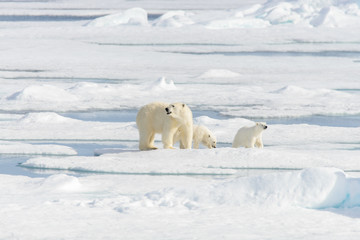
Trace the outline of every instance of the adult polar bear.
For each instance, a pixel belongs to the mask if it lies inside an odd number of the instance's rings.
[[[186,104],[182,103],[175,103],[169,104],[161,102],[153,102],[142,107],[139,111],[136,118],[136,122],[139,132],[139,150],[150,150],[157,149],[154,145],[155,134],[158,133],[162,134],[162,142],[165,149],[173,148],[173,141],[175,133],[179,130],[182,133],[180,137],[182,143],[185,149],[190,149],[192,144],[193,130],[193,117],[192,112]]]

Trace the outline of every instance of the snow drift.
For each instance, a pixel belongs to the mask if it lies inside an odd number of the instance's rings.
[[[199,76],[197,77],[202,79],[215,78],[236,78],[241,76],[240,74],[226,69],[210,69]]]
[[[127,10],[123,12],[112,14],[103,17],[97,18],[95,19],[86,24],[86,26],[99,27],[109,27],[123,25],[139,25],[144,26],[148,24],[148,17],[147,13],[144,9],[140,8],[133,8]]]
[[[188,13],[183,11],[171,11],[164,14],[154,21],[153,25],[159,27],[180,27],[188,25],[194,24],[193,20],[191,20],[190,15],[192,15]]]
[[[143,197],[155,201],[163,206],[173,207],[175,203],[183,202],[186,206],[197,207],[222,206],[221,205],[233,206],[256,205],[260,206],[296,207],[313,208],[318,209],[322,208],[355,207],[360,205],[360,190],[355,187],[360,185],[360,180],[346,177],[342,170],[330,168],[311,168],[296,172],[277,173],[245,178],[238,178],[218,184],[211,185],[203,188],[187,190],[183,189],[167,189],[154,192]]]
[[[279,207],[283,208],[296,207],[317,209],[347,207],[356,207],[360,205],[360,178],[349,178],[343,171],[333,168],[310,168],[295,172],[288,172],[268,174],[251,177],[239,177],[234,179],[188,187],[185,189],[181,187],[176,187],[157,189],[145,193],[141,196],[124,196],[127,200],[122,199],[122,201],[116,203],[116,209],[121,209],[121,212],[138,211],[140,207],[167,208],[184,208],[190,210],[227,206],[236,207],[256,207],[260,208]],[[53,175],[40,181],[40,188],[44,191],[64,191],[81,192],[86,189],[90,190],[90,187],[83,183],[85,178],[77,178],[61,174],[59,175]],[[32,189],[29,184],[28,188]]]
[[[166,90],[164,91],[171,90],[176,90],[177,88],[173,81],[174,80],[167,80],[166,77],[162,77],[157,80],[151,83],[147,89],[148,90],[157,91],[161,91]]]
[[[236,11],[232,16],[225,19],[220,19],[211,21],[205,26],[208,28],[215,29],[238,28],[258,28],[279,25],[296,25],[308,27],[351,27],[360,26],[360,10],[358,5],[358,1],[350,0],[339,1],[327,0],[318,0],[314,1],[308,0],[289,1],[270,0],[263,4],[256,4],[249,8]]]
[[[228,12],[227,15],[217,18],[213,16],[202,16],[201,13],[193,13],[182,11],[168,11],[153,21],[149,21],[147,11],[141,8],[133,8],[122,12],[100,17],[86,24],[86,26],[104,27],[126,25],[133,25],[177,28],[191,25],[204,26],[209,29],[253,28],[263,28],[280,25],[298,25],[302,27],[328,27],[332,28],[345,27],[356,27],[360,26],[360,11],[358,1],[354,0],[345,0],[341,1],[329,0],[300,0],[296,1],[290,0],[269,0],[262,4],[256,4],[247,8],[233,10]]]
[[[72,102],[77,100],[76,96],[71,94],[65,90],[59,87],[53,85],[49,85],[47,84],[45,85],[32,85],[27,87],[20,91],[16,92],[13,94],[7,97],[7,100],[26,101],[39,101],[50,102],[54,101],[61,102]]]

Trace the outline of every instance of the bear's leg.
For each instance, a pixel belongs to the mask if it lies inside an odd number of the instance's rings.
[[[173,143],[174,145],[178,142],[180,141],[180,149],[182,145],[182,144],[180,140],[180,133],[181,135],[180,130],[179,130],[175,132],[173,139]]]
[[[139,130],[139,149],[142,150],[152,150],[157,149],[154,145],[154,139],[155,133],[147,131],[148,130]]]
[[[199,149],[199,146],[200,144],[198,140],[194,140],[193,143],[193,148],[195,149]]]
[[[177,130],[178,129],[171,129],[170,131],[164,130],[163,129],[162,138],[162,144],[163,142],[164,149],[174,149],[173,144],[174,135]]]
[[[139,150],[147,150],[147,147],[146,134],[139,129]]]
[[[151,133],[149,137],[149,148],[153,150],[155,150],[158,148],[154,146],[155,133]]]
[[[182,141],[180,139],[180,149],[185,149],[185,147]]]
[[[256,138],[255,146],[259,148],[263,148],[263,143],[261,137],[260,136]]]
[[[249,148],[254,148],[255,146],[256,138],[252,138],[249,144],[250,145],[245,146]]]
[[[238,134],[236,134],[236,136],[234,138],[232,145],[233,148],[238,148],[240,145],[238,139]]]
[[[192,145],[193,135],[193,127],[192,125],[190,126],[184,127],[181,135],[181,140],[184,147],[184,149],[191,149]]]

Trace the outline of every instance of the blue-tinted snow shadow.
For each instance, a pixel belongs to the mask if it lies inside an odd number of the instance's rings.
[[[320,211],[326,211],[341,215],[351,218],[358,219],[360,218],[360,207],[353,207],[349,208],[345,207],[342,207],[338,208],[334,208],[324,209]]]
[[[128,149],[112,148],[105,148],[101,149],[95,149],[94,152],[94,156],[100,156],[106,154],[117,154],[129,152],[132,153],[140,152],[140,150],[134,149]]]

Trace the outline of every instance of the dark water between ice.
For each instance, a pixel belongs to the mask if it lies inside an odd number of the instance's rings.
[[[233,51],[223,51],[201,52],[185,52],[187,51],[172,52],[172,53],[192,55],[212,55],[235,56],[245,56],[268,57],[329,57],[352,58],[360,58],[360,51],[333,50],[325,50],[323,51],[237,51],[239,52]]]
[[[93,20],[97,18],[105,16],[104,14],[90,15],[76,15],[70,14],[48,15],[44,14],[34,15],[29,15],[24,14],[20,15],[0,15],[0,22],[65,22],[76,21]],[[148,14],[148,20],[150,21],[154,20],[162,15],[163,14]]]
[[[307,124],[324,126],[343,127],[360,127],[360,115],[352,116],[327,116],[315,115],[293,118],[279,118],[257,119],[250,119],[254,121],[265,121],[268,125],[275,124]],[[84,173],[48,170],[29,169],[17,166],[18,164],[24,162],[28,159],[34,157],[39,157],[34,155],[0,155],[0,174],[21,175],[32,177],[42,177],[56,173],[64,173],[76,175],[92,174],[90,173]],[[137,110],[129,110],[125,111],[104,111],[86,112],[58,113],[66,117],[87,121],[114,122],[134,122],[136,117]],[[96,149],[115,148],[119,149],[127,147],[124,142],[119,141],[103,142],[76,142],[72,141],[66,142],[59,142],[53,141],[51,142],[28,142],[32,144],[56,144],[68,146],[76,150],[79,156],[93,156]],[[216,119],[227,119],[228,117],[213,111],[198,111],[194,110],[193,114],[195,118],[201,116],[207,116]],[[239,175],[244,176],[275,171],[276,170],[264,169],[255,169],[253,170],[239,170]],[[220,143],[218,147],[230,147],[230,144],[222,144]],[[130,145],[136,145],[136,142],[130,142]]]

